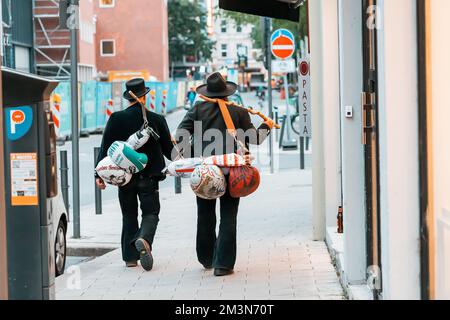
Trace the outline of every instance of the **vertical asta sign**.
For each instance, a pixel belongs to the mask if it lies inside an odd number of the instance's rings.
[[[309,55],[306,58],[300,61],[299,66],[299,88],[300,110],[300,137],[311,138],[312,134],[311,121],[311,109],[310,76],[310,68]]]

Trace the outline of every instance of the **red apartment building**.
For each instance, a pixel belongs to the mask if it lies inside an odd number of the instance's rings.
[[[160,81],[165,81],[169,79],[168,34],[167,0],[94,0],[94,5],[97,23],[96,34],[96,44],[97,68],[101,78],[112,80],[123,80],[129,76],[140,74],[146,75],[147,78],[154,77]]]
[[[59,26],[59,0],[54,1],[44,0],[34,0],[34,19],[35,41],[35,48],[36,70],[38,74],[60,80],[64,80],[70,78],[70,31]],[[86,81],[94,79],[96,75],[95,32],[94,0],[81,0],[79,10],[79,54],[78,58],[79,68],[79,77],[80,81]]]
[[[125,80],[130,77],[141,75],[149,80],[154,79],[165,82],[169,77],[168,36],[168,28],[167,5],[166,0],[81,0],[79,10],[79,77],[80,81],[86,81],[94,79],[109,80]],[[70,35],[69,31],[59,26],[59,0],[34,0],[34,19],[36,70],[38,74],[61,80],[70,79]]]

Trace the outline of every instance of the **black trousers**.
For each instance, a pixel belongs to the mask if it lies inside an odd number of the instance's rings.
[[[122,227],[121,243],[122,251],[122,257],[124,261],[135,261],[139,260],[139,253],[135,248],[134,243],[138,238],[142,238],[152,245],[159,220],[160,205],[159,196],[159,182],[147,176],[140,175],[136,174],[127,185],[119,188],[118,194],[123,218]],[[138,199],[139,199],[142,216],[141,224],[139,227],[138,218]]]
[[[218,236],[216,236],[216,200],[207,200],[197,197],[198,218],[197,225],[197,235],[196,244],[197,254],[199,262],[205,266],[211,266],[215,268],[233,269],[235,264],[236,258],[237,217],[240,198],[232,198],[227,190],[226,194],[220,198],[220,223]]]

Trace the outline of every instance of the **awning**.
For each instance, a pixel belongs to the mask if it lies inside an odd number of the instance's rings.
[[[295,22],[299,22],[299,8],[295,9],[289,4],[285,2],[281,2],[277,0],[219,0],[219,7],[226,10],[240,12],[255,15],[281,19],[294,21]]]

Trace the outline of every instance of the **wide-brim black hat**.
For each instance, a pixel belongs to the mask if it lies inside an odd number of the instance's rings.
[[[128,100],[134,100],[134,98],[130,95],[129,91],[132,91],[134,95],[138,97],[139,98],[146,95],[150,92],[150,88],[145,86],[145,82],[144,79],[140,78],[136,78],[130,80],[126,82],[126,90],[123,94],[123,97]]]
[[[224,97],[230,96],[236,92],[238,87],[235,83],[228,81],[227,82],[219,72],[215,72],[208,77],[206,84],[199,86],[196,90],[198,94],[203,95],[207,97],[213,98]]]

